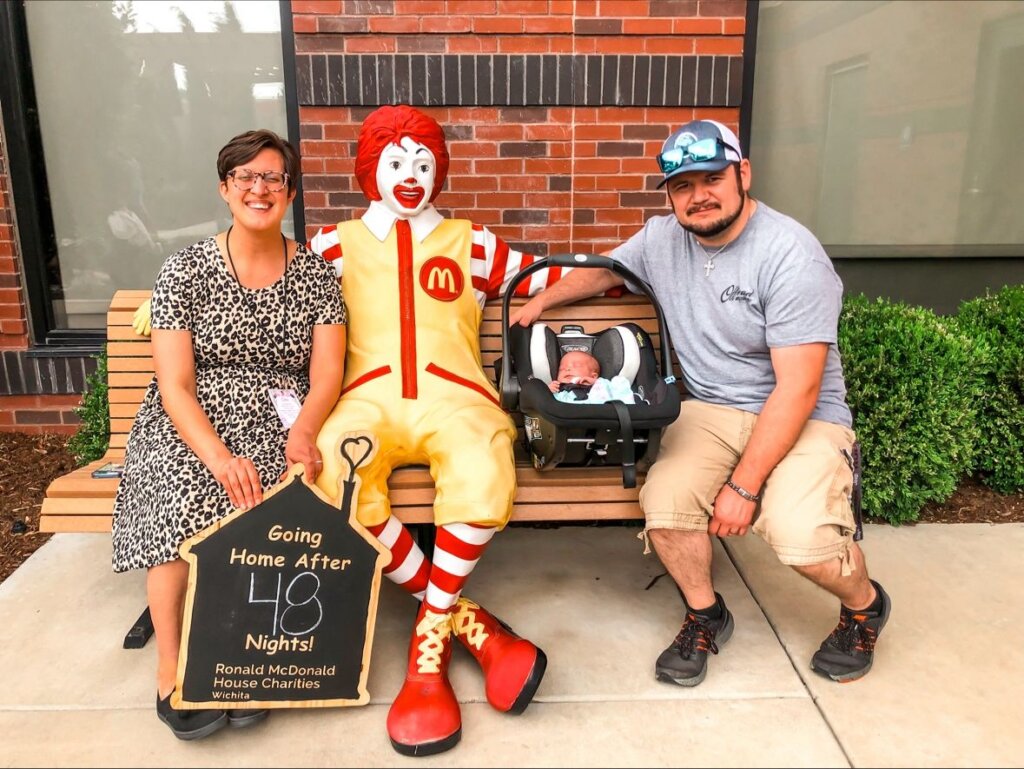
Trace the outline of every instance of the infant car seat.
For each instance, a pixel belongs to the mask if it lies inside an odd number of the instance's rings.
[[[584,254],[566,254],[540,259],[516,274],[506,291],[503,306],[502,357],[498,364],[499,389],[504,409],[523,413],[525,445],[537,470],[549,470],[557,466],[622,465],[624,488],[636,487],[636,470],[645,471],[656,458],[663,429],[679,415],[680,394],[671,371],[670,345],[662,311],[650,288],[620,263],[606,257]],[[636,323],[623,323],[596,333],[586,333],[581,325],[563,325],[558,334],[540,320],[528,328],[508,325],[510,302],[517,284],[532,273],[549,265],[610,269],[646,292],[655,310],[659,325],[661,356],[660,366],[649,334]],[[602,377],[625,376],[635,396],[635,404],[612,401],[604,403],[564,402],[557,400],[548,385],[556,376],[562,354],[581,349],[597,357]]]

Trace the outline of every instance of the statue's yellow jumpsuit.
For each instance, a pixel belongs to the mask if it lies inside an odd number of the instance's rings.
[[[478,337],[484,295],[497,295],[507,272],[515,273],[514,265],[499,264],[496,270],[485,255],[484,242],[489,237],[488,258],[494,250],[494,235],[466,220],[442,219],[433,211],[436,226],[420,241],[407,221],[397,218],[382,241],[359,219],[321,230],[310,244],[327,258],[343,259],[342,289],[349,315],[347,355],[342,395],[320,432],[317,442],[325,463],[316,483],[333,497],[348,470],[336,451],[341,434],[365,429],[376,437],[379,449],[371,462],[359,470],[362,479],[357,516],[365,526],[381,525],[390,515],[387,481],[394,467],[409,464],[427,464],[435,483],[434,524],[473,523],[502,528],[510,517],[515,487],[513,447],[516,431],[510,418],[500,407],[497,393],[482,368]],[[497,241],[502,260],[523,256]],[[336,235],[333,250],[317,246]]]

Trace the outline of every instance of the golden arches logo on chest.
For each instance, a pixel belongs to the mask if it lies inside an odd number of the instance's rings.
[[[464,276],[458,264],[450,258],[442,256],[436,256],[427,260],[421,267],[419,273],[419,282],[421,287],[428,296],[443,302],[452,302],[461,295],[464,288]]]

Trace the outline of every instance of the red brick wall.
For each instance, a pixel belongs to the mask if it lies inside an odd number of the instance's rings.
[[[570,251],[603,251],[635,233],[649,216],[667,211],[665,193],[654,188],[660,178],[654,158],[665,137],[680,124],[696,116],[718,119],[738,131],[739,107],[662,106],[601,104],[597,106],[452,106],[450,99],[446,106],[421,106],[446,128],[452,160],[447,185],[435,203],[442,212],[485,224],[506,240],[542,254]],[[613,55],[632,61],[632,57],[739,57],[743,48],[745,2],[739,0],[339,0],[316,2],[295,0],[292,4],[297,53],[310,59],[314,82],[319,61],[327,60],[326,74],[339,54],[418,55],[485,54],[575,55],[590,58]],[[320,226],[357,216],[366,205],[351,170],[358,126],[373,105],[346,106],[331,98],[329,107],[300,97],[300,113],[307,236]],[[321,91],[341,90],[340,80]]]
[[[72,409],[80,404],[81,396],[77,395],[9,395],[0,397],[0,431],[13,431],[31,433],[51,433],[74,434],[80,421]]]
[[[10,183],[2,131],[0,131],[0,349],[26,349],[28,345],[26,313],[21,291],[21,276],[17,255],[17,246],[14,229],[14,217],[10,197]]]

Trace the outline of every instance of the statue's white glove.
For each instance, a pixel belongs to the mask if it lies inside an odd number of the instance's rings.
[[[147,298],[134,313],[132,324],[133,329],[138,336],[151,336],[151,302]]]

